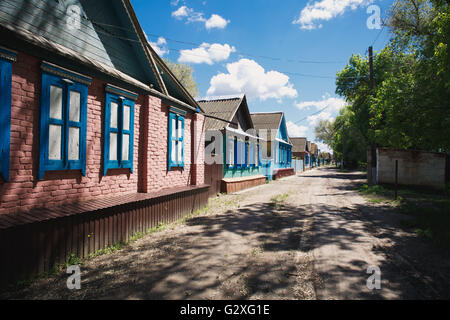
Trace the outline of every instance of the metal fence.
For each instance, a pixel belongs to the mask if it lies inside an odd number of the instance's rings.
[[[25,214],[7,215],[1,215],[0,220],[0,287],[52,270],[57,266],[68,262],[72,255],[83,259],[98,251],[121,242],[127,242],[138,233],[144,233],[163,224],[174,222],[205,206],[208,202],[209,186],[205,186],[175,188],[170,191],[151,194],[133,194],[109,199],[97,200],[50,209],[38,209]]]

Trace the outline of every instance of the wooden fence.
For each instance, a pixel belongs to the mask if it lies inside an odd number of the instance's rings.
[[[132,236],[140,232],[143,233],[164,223],[170,223],[181,219],[188,214],[205,206],[208,202],[209,185],[178,188],[152,194],[134,194],[107,199],[97,200],[51,209],[39,209],[24,213],[13,215],[0,215],[0,288],[8,284],[50,271],[56,266],[63,264],[73,255],[82,258],[87,258],[90,254],[118,243],[128,242]]]
[[[205,183],[209,185],[210,185],[210,191],[209,195],[211,196],[215,196],[221,192],[221,181],[223,178],[223,165],[221,164],[213,164],[209,165],[205,165]]]

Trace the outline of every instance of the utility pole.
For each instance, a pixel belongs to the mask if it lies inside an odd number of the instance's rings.
[[[372,127],[372,131],[371,152],[370,163],[368,167],[368,181],[369,185],[375,185],[376,183],[376,162],[377,164],[375,137],[375,129],[376,128]],[[370,72],[369,76],[370,82],[370,95],[373,96],[374,94],[374,80],[373,57],[373,49],[371,45],[368,50],[369,52],[369,64]]]
[[[342,142],[342,153],[341,166],[341,170],[344,170],[344,125],[343,123],[342,128],[341,140]]]

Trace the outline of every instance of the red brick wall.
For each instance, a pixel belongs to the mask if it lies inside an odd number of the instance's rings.
[[[201,185],[205,183],[205,166],[204,162],[205,156],[205,148],[204,150],[205,142],[205,130],[206,132],[205,123],[205,117],[199,114],[195,114],[194,130],[196,137],[194,140],[193,148],[194,150],[194,161],[193,180],[196,185]]]
[[[197,135],[191,131],[193,118],[197,115],[188,114],[185,123],[185,170],[174,170],[167,173],[167,141],[168,107],[162,104],[160,99],[150,96],[140,96],[135,104],[134,153],[134,169],[132,175],[128,169],[120,170],[109,170],[107,176],[103,176],[102,169],[103,157],[103,134],[102,129],[105,92],[105,83],[95,78],[88,89],[87,128],[87,160],[85,177],[78,171],[47,172],[41,181],[37,180],[39,149],[39,101],[41,77],[40,60],[25,54],[19,53],[17,60],[13,65],[12,94],[11,154],[10,167],[10,182],[6,183],[0,179],[0,214],[11,213],[43,206],[51,206],[109,196],[138,192],[151,192],[168,188],[192,184],[191,139]]]
[[[192,136],[191,132],[193,115],[188,113],[185,118],[185,133],[184,142],[185,140],[184,153],[185,165],[184,169],[173,168],[168,172],[168,121],[169,107],[165,105],[158,99],[150,97],[149,101],[148,126],[148,142],[147,155],[148,153],[147,165],[149,169],[148,173],[147,184],[145,192],[156,192],[170,187],[192,185],[192,173],[191,146]]]

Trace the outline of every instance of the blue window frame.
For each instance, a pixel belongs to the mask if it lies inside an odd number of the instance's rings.
[[[241,148],[242,142],[238,139],[236,139],[235,146],[236,146],[235,151],[235,168],[241,168],[242,166],[242,146]]]
[[[72,170],[80,170],[83,176],[86,174],[86,136],[87,114],[87,101],[88,89],[87,85],[91,83],[90,79],[80,75],[58,67],[49,64],[43,63],[41,94],[40,124],[39,179],[43,178],[45,172],[49,171]]]
[[[233,167],[237,167],[239,166],[238,161],[238,149],[239,143],[237,138],[235,136],[234,141],[233,147],[234,149],[234,160]]]
[[[257,165],[260,166],[261,166],[262,162],[262,151],[261,146],[259,143],[257,146],[258,160],[258,161]]]
[[[12,64],[16,59],[16,54],[0,48],[0,177],[2,177],[4,181],[9,181],[10,155],[10,141],[11,119],[11,98],[12,76]]]
[[[173,112],[169,112],[169,146],[168,167],[169,171],[173,168],[184,168],[184,142],[185,120],[185,114],[177,113]]]
[[[133,93],[108,85],[106,87],[105,112],[104,159],[104,170],[103,174],[106,175],[109,169],[130,169],[130,172],[133,173],[134,129],[134,116],[135,102],[137,95]]]
[[[255,151],[254,144],[253,142],[249,144],[249,164],[251,167],[255,167]]]
[[[245,168],[249,166],[249,143],[247,142],[245,142],[244,147],[244,166]]]

